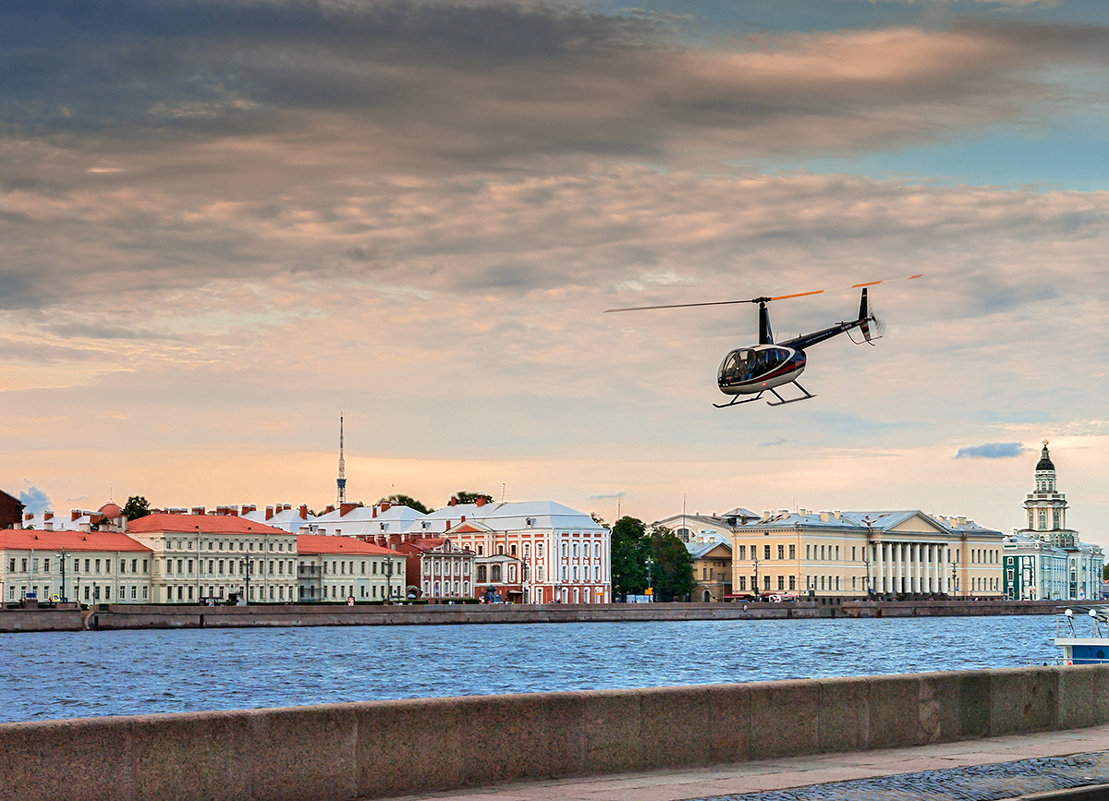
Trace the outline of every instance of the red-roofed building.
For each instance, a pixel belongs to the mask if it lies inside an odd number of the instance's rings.
[[[33,599],[37,601],[58,600],[78,600],[85,602],[145,603],[151,600],[150,571],[153,555],[151,549],[122,533],[105,531],[47,531],[16,529],[0,529],[0,593],[6,602]]]
[[[127,522],[127,534],[153,550],[151,581],[153,601],[161,603],[195,603],[209,599],[236,600],[245,597],[251,602],[294,602],[297,596],[297,569],[296,534],[241,517],[205,514],[198,508],[198,514],[155,513]]]
[[[353,598],[355,602],[383,602],[387,599],[398,601],[405,597],[404,556],[379,545],[348,537],[299,534],[297,538],[298,580],[298,599],[302,601],[346,601]]]
[[[407,556],[405,575],[409,594],[434,602],[438,602],[475,597],[473,581],[474,555],[471,551],[460,549],[447,537],[442,536],[426,537],[393,535],[395,550]]]

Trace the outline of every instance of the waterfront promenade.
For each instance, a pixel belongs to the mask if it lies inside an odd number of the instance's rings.
[[[431,625],[487,623],[554,623],[842,618],[891,618],[1054,614],[1065,602],[1056,601],[852,601],[837,605],[810,602],[609,604],[381,605],[290,604],[264,604],[241,606],[99,604],[91,609],[25,609],[0,611],[0,632],[194,628],[223,628],[325,626]]]
[[[1099,781],[1109,728],[1109,669],[1099,664],[704,686],[389,701],[256,710],[96,718],[0,724],[0,784],[15,797],[132,801],[219,798],[225,801],[352,801],[360,799],[455,797],[507,801],[586,798],[637,801],[724,798],[829,780],[865,781],[896,773],[926,789],[953,788],[956,775],[934,775],[936,769],[972,771],[962,779],[999,788],[1002,794],[962,796],[987,801],[1018,796],[1032,776],[1050,776],[1053,783]],[[897,796],[884,789],[886,796],[859,793],[848,798],[929,798],[918,790]],[[1069,754],[1090,754],[1067,763],[1042,761]],[[982,763],[1010,763],[1031,758],[1040,762],[985,768]]]
[[[777,758],[717,766],[518,783],[448,792],[433,792],[391,797],[385,801],[418,801],[423,798],[456,801],[811,801],[904,801],[911,798],[920,801],[994,801],[1029,797],[1083,801],[1109,798],[1109,724],[1090,728],[1004,736],[898,748]]]

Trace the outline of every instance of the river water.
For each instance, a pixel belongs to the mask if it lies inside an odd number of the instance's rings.
[[[1057,661],[1054,621],[1048,616],[844,620],[716,621],[225,629],[0,634],[0,653],[5,675],[0,685],[0,722],[124,714],[252,708],[384,699],[565,690],[630,688],[1019,666]]]

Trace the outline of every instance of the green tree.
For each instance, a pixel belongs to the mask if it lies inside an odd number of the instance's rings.
[[[454,494],[454,497],[459,504],[467,504],[476,503],[478,499],[483,499],[487,503],[493,501],[493,497],[488,494],[465,491],[459,491]]]
[[[415,510],[423,514],[427,514],[432,511],[419,501],[407,495],[401,494],[393,494],[379,500],[378,505],[386,502],[395,505],[406,506]]]
[[[1109,562],[1103,566],[1103,580],[1109,581]]]
[[[676,599],[685,599],[691,593],[695,583],[693,573],[693,560],[685,544],[667,528],[657,527],[650,534],[650,547],[653,560],[652,576],[656,601],[672,601]]]
[[[150,504],[144,496],[129,496],[123,508],[123,514],[128,520],[132,520],[146,516],[150,514]]]
[[[646,527],[642,520],[628,516],[623,516],[611,528],[611,554],[612,588],[614,595],[642,594],[647,586],[646,559],[650,552],[650,542],[646,535]]]

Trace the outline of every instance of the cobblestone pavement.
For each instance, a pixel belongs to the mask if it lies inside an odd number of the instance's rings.
[[[789,789],[689,799],[689,801],[998,801],[1032,793],[1068,789],[1100,784],[1109,784],[1109,750],[1059,757],[1030,758],[1017,761],[927,771],[848,781],[827,783]]]

